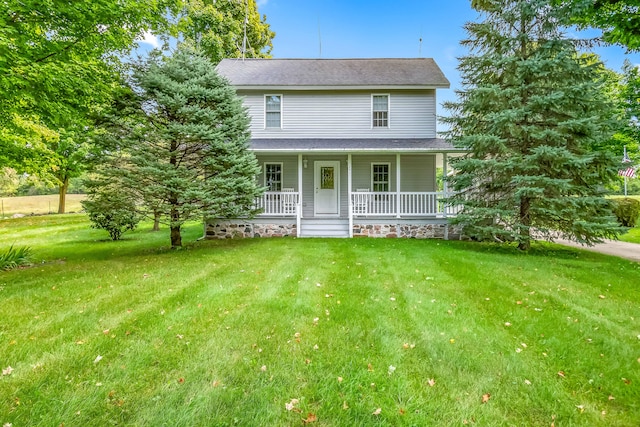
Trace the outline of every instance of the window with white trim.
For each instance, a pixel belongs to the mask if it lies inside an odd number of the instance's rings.
[[[373,128],[377,128],[382,127],[386,128],[389,127],[389,95],[372,95],[372,124]]]
[[[282,95],[265,95],[265,128],[282,128]]]
[[[390,163],[371,163],[371,187],[374,192],[386,192],[390,191]]]
[[[282,191],[282,163],[264,163],[264,179],[265,187],[267,187],[267,191]]]

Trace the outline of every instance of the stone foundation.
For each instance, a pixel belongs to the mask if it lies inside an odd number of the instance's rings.
[[[447,224],[353,224],[353,237],[391,238],[439,239],[460,239],[460,229],[449,225],[446,233]],[[218,222],[206,224],[206,239],[264,238],[271,237],[297,237],[297,231],[296,224],[272,224],[266,223],[258,224],[235,222]]]
[[[446,232],[447,224],[379,224],[353,224],[353,237],[365,237],[404,238],[427,239],[443,239],[446,237],[449,239],[458,239],[460,235],[459,229],[449,226],[448,237]]]
[[[273,237],[297,237],[297,228],[295,224],[257,224],[245,223],[219,222],[214,224],[208,223],[206,227],[206,239],[223,239],[246,238]]]

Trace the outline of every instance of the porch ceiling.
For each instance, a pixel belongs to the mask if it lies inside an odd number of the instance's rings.
[[[461,153],[467,150],[454,147],[451,143],[443,139],[437,138],[386,139],[382,138],[376,139],[302,139],[274,138],[272,139],[251,139],[250,149],[255,152],[298,153],[302,152],[325,153],[348,152],[383,153]]]

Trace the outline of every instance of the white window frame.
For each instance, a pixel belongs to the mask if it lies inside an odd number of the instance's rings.
[[[371,93],[371,119],[370,123],[371,125],[371,129],[386,129],[390,128],[391,120],[390,121],[391,115],[391,98],[389,93]],[[374,126],[374,118],[375,114],[374,107],[374,96],[385,96],[387,99],[387,116],[386,120],[387,124],[386,126]]]
[[[388,180],[387,182],[388,188],[386,192],[390,192],[391,190],[391,163],[389,162],[372,162],[371,165],[371,191],[374,192],[380,192],[375,190],[374,179],[374,167],[376,166],[383,165],[387,166],[388,170]]]
[[[264,162],[263,167],[263,182],[265,187],[267,187],[267,191],[274,191],[278,192],[279,190],[281,193],[283,186],[284,188],[284,179],[283,162]],[[280,168],[280,189],[278,190],[271,190],[269,184],[268,186],[267,177],[267,165],[278,165]]]
[[[283,117],[283,106],[284,98],[282,94],[265,94],[264,97],[264,128],[267,129],[282,129]],[[279,126],[268,126],[267,123],[267,99],[272,96],[276,96],[280,98],[280,121]]]

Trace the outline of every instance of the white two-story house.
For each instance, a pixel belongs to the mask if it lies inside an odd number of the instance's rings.
[[[437,167],[447,173],[447,156],[460,151],[444,140],[436,137],[436,89],[449,88],[449,82],[432,59],[224,59],[216,70],[230,81],[242,98],[251,118],[251,148],[263,169],[258,180],[268,191],[256,202],[263,212],[253,219],[208,220],[205,231],[208,238],[278,236],[323,237],[383,236],[390,237],[447,237],[447,216],[454,212],[442,202],[447,186],[439,189],[436,180]]]

